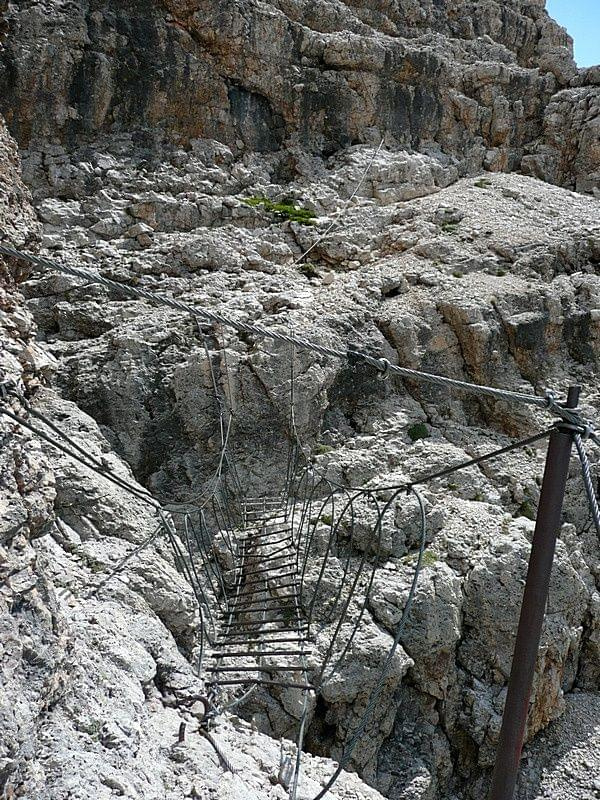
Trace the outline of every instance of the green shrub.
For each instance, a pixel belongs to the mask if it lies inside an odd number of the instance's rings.
[[[409,428],[407,432],[412,441],[414,442],[420,439],[428,438],[430,435],[429,431],[427,427],[424,423],[416,423]]]
[[[438,555],[429,549],[428,549],[424,551],[423,556],[422,563],[423,567],[429,567],[434,565],[439,559]],[[401,559],[404,564],[416,564],[418,557],[418,553],[409,553]]]
[[[299,266],[299,271],[308,278],[313,278],[320,277],[320,274],[314,265],[310,262],[302,262]]]
[[[455,234],[458,230],[459,224],[452,222],[446,222],[442,224],[441,228],[444,233],[451,234]]]
[[[520,505],[518,511],[517,515],[522,516],[534,521],[536,520],[536,510],[534,505],[531,500],[527,499]]]
[[[252,207],[257,207],[261,206],[267,211],[274,214],[278,218],[284,220],[288,220],[305,225],[314,225],[316,215],[309,209],[297,206],[290,202],[275,203],[267,198],[262,196],[254,196],[247,198],[242,198],[243,202]]]
[[[492,181],[486,178],[481,178],[476,181],[475,180],[474,186],[478,188],[488,188],[492,186]]]

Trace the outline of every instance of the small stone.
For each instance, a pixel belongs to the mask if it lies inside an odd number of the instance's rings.
[[[148,236],[152,236],[154,232],[152,228],[148,225],[139,221],[128,229],[126,235],[130,238],[138,237],[143,234],[145,234]]]

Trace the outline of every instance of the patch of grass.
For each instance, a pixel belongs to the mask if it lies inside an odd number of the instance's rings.
[[[492,186],[492,181],[486,178],[480,178],[474,182],[474,186],[478,188],[488,188]]]
[[[463,273],[457,270],[455,272],[454,270],[452,274],[455,278],[459,279],[463,278]]]
[[[333,518],[332,516],[327,514],[323,514],[320,518],[320,521],[324,524],[328,526],[331,526],[333,522]]]
[[[296,617],[295,609],[287,607],[289,608],[284,608],[280,610],[281,617],[283,622],[289,623],[294,622]]]
[[[446,222],[441,225],[442,231],[447,234],[452,235],[458,232],[459,223],[450,222]]]
[[[518,509],[517,516],[523,516],[533,521],[537,520],[536,519],[536,509],[532,501],[528,499],[522,502]]]
[[[274,214],[278,218],[282,220],[289,220],[304,225],[315,225],[314,221],[316,217],[315,213],[306,208],[295,205],[291,202],[276,203],[263,196],[254,196],[247,198],[242,198],[243,202],[252,207],[262,207],[267,211]]]
[[[320,443],[315,445],[313,452],[317,455],[323,455],[329,453],[333,450],[333,447],[325,444]]]
[[[309,278],[316,278],[320,277],[320,274],[314,265],[310,262],[302,262],[299,266],[299,270],[305,277]]]
[[[432,566],[439,561],[438,555],[429,549],[424,551],[422,563],[424,567],[428,567]],[[417,562],[418,557],[418,553],[410,553],[402,558],[402,562],[405,564],[412,564]]]
[[[414,442],[420,439],[428,438],[430,435],[429,431],[427,427],[424,423],[416,423],[409,428],[407,432],[411,440]]]

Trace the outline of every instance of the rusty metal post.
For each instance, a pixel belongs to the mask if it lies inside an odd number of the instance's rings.
[[[557,536],[560,528],[564,496],[573,441],[573,432],[558,425],[550,437],[534,535],[513,658],[496,759],[489,796],[489,800],[513,800],[525,732],[532,686],[548,594]],[[574,386],[569,389],[566,408],[577,408],[581,387]]]

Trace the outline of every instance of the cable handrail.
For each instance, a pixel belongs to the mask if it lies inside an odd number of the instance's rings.
[[[393,364],[386,358],[373,356],[350,345],[344,350],[319,343],[313,340],[237,319],[227,314],[191,304],[135,286],[112,280],[86,268],[59,263],[0,244],[0,254],[23,260],[39,268],[53,270],[105,286],[110,289],[153,304],[161,305],[219,324],[236,329],[240,333],[255,335],[287,343],[321,355],[349,361],[350,364],[367,363],[384,377],[393,374],[405,379],[418,381],[512,403],[533,406],[546,411],[568,423],[580,426],[585,437],[592,436],[596,442],[600,441],[592,423],[582,417],[578,410],[567,409],[557,401],[555,392],[547,389],[543,396],[478,384]]]

